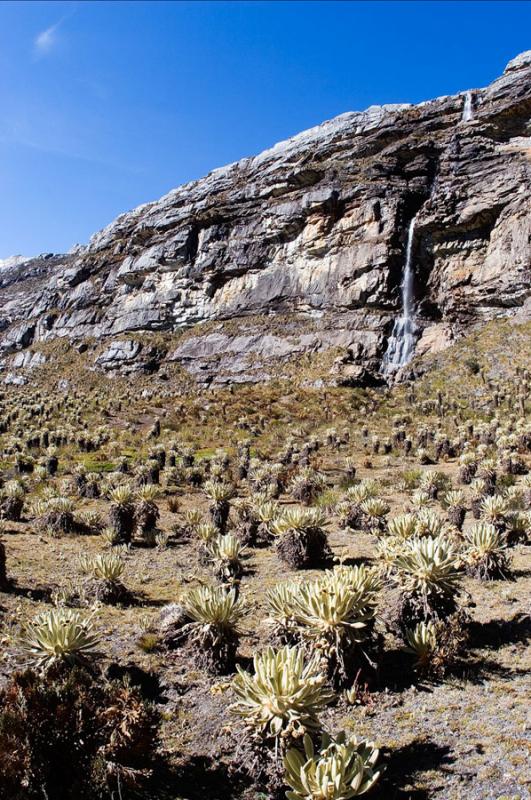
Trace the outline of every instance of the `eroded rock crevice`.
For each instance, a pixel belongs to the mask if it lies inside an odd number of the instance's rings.
[[[242,339],[224,338],[216,343],[220,380],[264,379],[274,371],[267,366],[298,354],[343,350],[344,368],[352,377],[357,369],[377,376],[399,306],[408,225],[415,216],[413,296],[418,325],[418,349],[443,346],[468,325],[501,314],[512,314],[529,299],[531,276],[531,52],[517,57],[489,87],[472,90],[470,112],[464,115],[465,93],[419,104],[372,107],[363,112],[344,114],[290,139],[253,158],[245,158],[121,216],[72,254],[11,261],[0,270],[0,349],[5,355],[60,337],[76,344],[85,340],[119,342],[131,332],[178,331],[195,325],[258,318]],[[174,347],[172,358],[193,373],[208,373],[212,354],[204,354],[202,326],[191,330],[185,355]],[[273,318],[288,314],[294,328],[273,333]],[[111,358],[104,369],[122,369],[124,358]],[[141,350],[127,362],[127,369],[143,358]],[[256,336],[265,344],[256,351]],[[250,362],[263,364],[253,372]]]

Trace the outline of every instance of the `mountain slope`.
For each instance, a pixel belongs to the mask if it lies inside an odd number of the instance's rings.
[[[151,370],[165,358],[184,365],[203,380],[255,380],[267,377],[267,363],[293,355],[337,349],[336,379],[353,382],[377,380],[393,322],[400,309],[400,292],[407,228],[416,216],[413,260],[418,353],[442,348],[472,324],[501,315],[512,315],[531,295],[531,51],[511,61],[502,76],[485,89],[459,94],[416,105],[372,107],[365,112],[344,114],[276,146],[258,156],[229,165],[120,217],[93,237],[86,248],[66,256],[43,257],[16,264],[0,272],[1,348],[9,366],[11,352],[62,336],[79,345],[83,340],[117,339],[99,365],[108,368],[143,366],[141,341],[124,343],[134,332],[173,331],[209,321],[149,360]]]

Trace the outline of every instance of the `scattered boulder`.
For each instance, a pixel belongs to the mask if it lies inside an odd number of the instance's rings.
[[[133,362],[141,349],[141,344],[133,340],[115,340],[97,357],[95,363],[104,369],[108,370],[117,369]]]

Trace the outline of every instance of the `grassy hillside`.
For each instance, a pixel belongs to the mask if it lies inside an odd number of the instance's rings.
[[[23,387],[5,386],[0,402],[1,487],[0,578],[0,757],[7,773],[0,777],[0,795],[25,800],[44,788],[50,798],[59,797],[54,779],[68,750],[77,797],[186,798],[282,798],[286,792],[282,752],[303,747],[299,732],[345,732],[374,742],[385,770],[367,796],[377,798],[511,799],[528,797],[526,712],[531,480],[531,380],[527,372],[531,326],[496,320],[449,349],[416,365],[423,373],[417,381],[387,389],[316,388],[312,380],[315,364],[292,365],[293,379],[266,384],[198,391],[184,374],[110,378],[92,369],[94,352],[79,354],[59,341],[41,347],[50,359]],[[253,656],[289,644],[317,663],[314,679],[330,697],[312,721],[295,730],[283,722],[279,737],[248,710],[236,714],[235,666],[254,676]],[[74,723],[39,706],[25,679],[14,688],[13,676],[29,666],[41,691],[63,696],[73,668],[58,645],[46,661],[41,622],[26,632],[24,627],[54,610],[60,614],[77,613],[98,641],[82,660],[89,675],[83,701],[92,710]],[[237,623],[215,628],[190,616],[190,592],[201,587],[217,588],[242,606]],[[411,636],[422,621],[433,635],[413,652]],[[323,608],[327,598],[350,607],[345,617]],[[414,560],[431,537],[439,555]],[[312,614],[303,612],[305,590],[316,592]],[[36,718],[47,732],[47,744],[31,732]],[[260,712],[266,720],[276,702],[265,697]],[[477,525],[487,527],[492,539],[478,541]],[[57,734],[58,725],[69,731],[67,740]]]

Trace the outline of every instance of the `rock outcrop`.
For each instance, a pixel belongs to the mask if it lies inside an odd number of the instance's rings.
[[[337,347],[344,353],[333,366],[338,381],[376,380],[399,305],[406,233],[412,217],[416,215],[413,261],[419,350],[427,351],[445,346],[468,325],[498,315],[513,315],[531,295],[531,51],[518,56],[490,86],[470,92],[472,116],[464,120],[465,93],[415,105],[376,106],[359,113],[347,113],[285,141],[255,157],[221,168],[119,218],[92,238],[87,246],[64,256],[45,256],[0,268],[0,350],[4,355],[61,336],[73,342],[112,337],[97,364],[105,370],[132,366],[147,354],[126,336],[136,331],[174,331],[196,325],[193,332],[162,358],[182,364],[195,375],[212,380],[250,380],[268,377],[267,362]],[[224,332],[223,321],[253,316],[263,321],[239,334]],[[271,332],[267,319],[289,314],[289,329]],[[205,333],[197,322],[220,321],[219,331]],[[155,369],[154,354],[145,362]],[[258,359],[260,369],[248,369]]]

